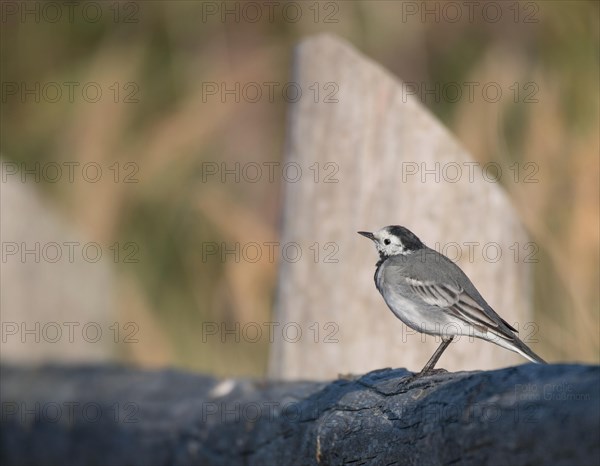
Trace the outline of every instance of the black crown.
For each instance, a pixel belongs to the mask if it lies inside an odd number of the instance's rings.
[[[394,225],[389,227],[387,231],[400,239],[403,245],[407,250],[411,251],[415,251],[426,247],[416,235],[406,228],[398,225]]]

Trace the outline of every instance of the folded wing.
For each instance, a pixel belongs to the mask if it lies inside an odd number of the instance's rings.
[[[441,308],[455,316],[457,318],[483,332],[490,331],[499,336],[509,340],[513,340],[515,336],[509,332],[517,330],[496,314],[495,316],[490,315],[482,305],[481,305],[461,287],[455,284],[423,281],[411,278],[406,278],[407,283],[415,294],[427,304]]]

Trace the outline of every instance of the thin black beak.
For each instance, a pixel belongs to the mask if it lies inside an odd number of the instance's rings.
[[[369,232],[359,231],[357,233],[365,237],[374,241],[375,239],[373,233]]]

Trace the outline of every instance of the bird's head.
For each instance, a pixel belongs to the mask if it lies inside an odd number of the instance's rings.
[[[384,258],[400,254],[405,255],[425,247],[425,246],[416,235],[406,228],[401,226],[394,225],[387,226],[373,233],[369,232],[359,231],[358,233],[372,240],[375,244],[377,250],[382,258]]]

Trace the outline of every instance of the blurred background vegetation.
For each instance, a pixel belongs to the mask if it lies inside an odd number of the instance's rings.
[[[93,104],[76,97],[74,102],[37,102],[2,95],[1,152],[4,160],[29,163],[94,161],[106,166],[135,162],[137,184],[115,183],[105,178],[98,183],[43,183],[39,186],[60,212],[90,238],[104,245],[131,242],[139,244],[139,263],[116,263],[119,322],[136,321],[140,326],[139,344],[120,346],[119,359],[148,367],[171,365],[218,374],[263,375],[266,369],[268,342],[202,341],[202,322],[269,322],[278,261],[259,260],[256,264],[202,258],[203,242],[277,241],[282,188],[279,177],[272,183],[222,183],[202,180],[202,162],[266,162],[282,160],[287,103],[277,91],[274,101],[238,102],[203,97],[202,82],[289,82],[293,46],[305,36],[324,31],[339,35],[406,82],[415,82],[431,88],[437,83],[499,82],[506,94],[496,103],[486,102],[477,91],[472,101],[421,96],[422,102],[456,135],[478,162],[497,162],[505,168],[516,162],[538,164],[537,183],[515,183],[508,175],[500,178],[532,239],[541,247],[535,267],[535,320],[540,326],[538,351],[550,360],[599,362],[599,295],[599,3],[595,1],[522,2],[516,6],[522,17],[514,21],[514,3],[503,2],[502,17],[495,23],[475,14],[473,22],[465,15],[456,23],[441,17],[402,16],[406,3],[391,1],[302,2],[302,17],[294,23],[275,13],[273,22],[264,14],[258,22],[202,15],[207,3],[176,0],[117,3],[118,21],[114,3],[104,4],[99,22],[84,21],[81,14],[55,22],[28,20],[2,14],[2,82],[97,82],[110,97]],[[519,98],[507,90],[514,82],[519,83]],[[117,83],[121,93],[114,103],[112,83]],[[535,22],[524,22],[525,13],[533,12]],[[525,100],[531,89],[536,89],[533,103]],[[331,11],[336,22],[323,22]],[[133,89],[135,102],[124,102]],[[315,7],[322,14],[315,22]]]

